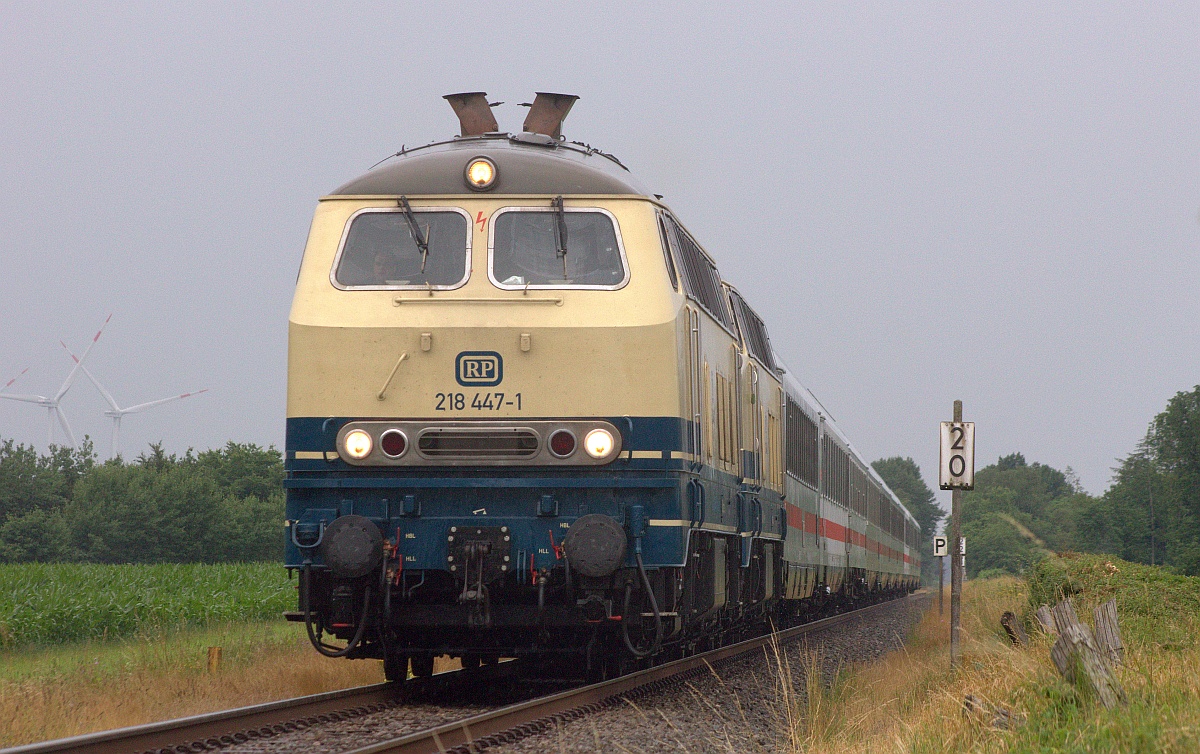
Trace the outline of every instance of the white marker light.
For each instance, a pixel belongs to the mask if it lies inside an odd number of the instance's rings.
[[[347,433],[343,441],[343,446],[345,451],[348,456],[356,460],[361,460],[367,457],[371,452],[373,444],[371,436],[366,432],[358,428]]]
[[[598,428],[590,431],[586,436],[584,442],[584,446],[587,453],[592,457],[596,459],[603,459],[612,453],[615,445],[613,435],[606,429]]]

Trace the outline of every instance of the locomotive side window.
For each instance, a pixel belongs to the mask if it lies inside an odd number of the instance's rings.
[[[494,284],[503,289],[548,288],[577,288],[612,290],[624,286],[628,279],[628,272],[616,225],[611,215],[602,210],[509,208],[498,212],[493,219],[489,253],[489,274]]]
[[[667,268],[672,287],[675,291],[679,289],[679,283],[674,261],[673,262],[670,242],[664,218],[660,212],[658,219],[658,224]]]
[[[741,330],[745,334],[748,348],[752,354],[773,371],[777,370],[765,325],[761,319],[736,291],[731,290],[730,294],[741,323]]]
[[[469,221],[461,209],[437,210],[413,209],[411,215],[399,209],[370,208],[357,212],[347,225],[334,266],[332,281],[337,288],[354,289],[457,288],[465,283],[469,272]]]
[[[731,333],[735,332],[735,325],[725,296],[722,290],[720,277],[715,265],[701,249],[691,236],[678,225],[670,215],[663,215],[678,252],[682,276],[687,294],[696,301]]]

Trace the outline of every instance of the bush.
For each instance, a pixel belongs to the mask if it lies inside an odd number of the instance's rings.
[[[1027,576],[1029,591],[1029,604],[1034,611],[1041,605],[1052,605],[1079,592],[1081,587],[1077,582],[1073,581],[1064,559],[1059,557],[1048,557],[1033,566]]]
[[[69,552],[67,528],[60,512],[36,509],[22,515],[10,518],[0,526],[0,562],[51,562],[66,559]]]
[[[166,453],[158,443],[129,464],[117,459],[97,466],[89,441],[77,451],[53,446],[47,455],[38,455],[33,448],[0,441],[0,562],[86,561],[103,563],[240,562],[282,559],[284,537],[279,526],[284,510],[282,455],[272,447],[264,449],[252,444],[229,443],[223,448],[178,456]]]
[[[1065,553],[1060,557],[1047,558],[1032,569],[1028,576],[1029,606],[1032,611],[1042,604],[1053,605],[1064,596],[1070,596],[1080,616],[1087,616],[1096,606],[1115,598],[1123,634],[1138,636],[1168,651],[1196,647],[1200,637],[1200,578],[1179,575],[1166,568],[1133,563],[1109,556]]]

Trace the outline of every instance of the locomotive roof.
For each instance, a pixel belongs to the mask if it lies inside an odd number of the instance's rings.
[[[647,195],[628,170],[614,157],[586,145],[536,134],[489,133],[479,136],[458,137],[452,140],[400,151],[385,164],[338,187],[330,195],[511,194],[564,194]],[[464,181],[464,171],[470,160],[483,155],[495,162],[497,175],[495,187],[485,192],[472,191]]]

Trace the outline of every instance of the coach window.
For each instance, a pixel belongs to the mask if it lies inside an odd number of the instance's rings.
[[[623,287],[629,281],[626,260],[614,218],[605,210],[569,208],[558,210],[521,207],[502,209],[494,216],[489,238],[489,276],[496,286],[508,290],[574,288],[611,290]]]
[[[346,290],[452,289],[465,285],[469,272],[469,229],[471,224],[465,212],[458,209],[412,208],[412,213],[390,208],[368,208],[355,213],[347,224],[335,262],[331,280],[335,287]]]

